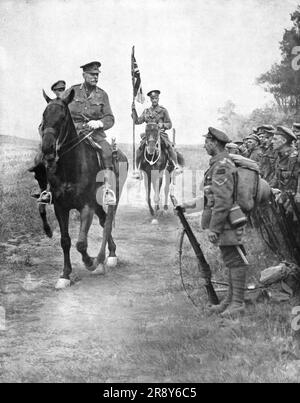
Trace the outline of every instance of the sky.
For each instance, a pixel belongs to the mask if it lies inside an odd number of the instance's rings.
[[[132,46],[135,45],[135,55],[141,74],[142,86],[145,93],[153,89],[161,89],[160,104],[167,108],[176,131],[176,142],[183,144],[201,143],[208,126],[219,127],[218,108],[223,106],[227,100],[232,100],[237,106],[237,111],[246,114],[270,101],[272,97],[255,84],[256,77],[268,70],[272,64],[280,60],[279,42],[285,29],[291,26],[290,15],[297,7],[300,0],[91,0],[0,0],[0,133],[34,139],[39,139],[37,128],[46,105],[42,95],[42,88],[52,97],[51,84],[60,79],[66,80],[68,87],[82,82],[82,71],[79,66],[97,59],[102,63],[98,85],[107,92],[116,121],[114,127],[107,132],[108,137],[115,136],[118,142],[132,142],[132,123],[131,116],[132,90],[130,59]],[[143,105],[137,104],[138,114],[150,105],[148,97]],[[143,130],[143,126],[136,126],[137,137]]]

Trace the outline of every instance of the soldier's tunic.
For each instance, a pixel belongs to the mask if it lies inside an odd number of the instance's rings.
[[[111,157],[111,148],[108,142],[105,140],[106,136],[105,131],[111,128],[114,124],[115,120],[110,105],[107,93],[102,89],[96,86],[95,90],[92,91],[88,97],[84,84],[80,84],[70,87],[67,91],[68,94],[73,88],[75,92],[73,100],[69,105],[69,109],[78,135],[92,130],[86,126],[86,123],[91,120],[101,120],[103,124],[103,128],[100,128],[93,131],[92,137],[96,142],[100,144],[103,151],[103,157],[105,161],[105,166],[109,168],[112,164]]]
[[[242,242],[242,237],[243,229],[233,229],[230,224],[228,218],[229,211],[233,205],[234,183],[234,176],[236,168],[227,151],[224,151],[211,158],[209,167],[204,176],[204,209],[202,217],[202,228],[211,230],[219,235],[218,244],[221,250],[224,261],[227,267],[239,267],[245,264],[238,252],[235,246],[240,245],[243,249]]]
[[[300,167],[298,160],[298,154],[294,147],[289,146],[282,152],[279,151],[275,164],[275,172],[273,180],[271,182],[272,187],[280,189],[282,192],[286,191],[290,191],[294,193],[297,193],[299,183],[299,179]]]
[[[167,109],[162,106],[158,105],[155,108],[151,106],[151,107],[144,110],[141,116],[136,119],[135,124],[150,123],[163,123],[163,129],[167,130],[172,128],[172,123],[168,112]]]
[[[269,182],[273,179],[275,172],[275,168],[276,154],[272,147],[269,147],[263,152],[260,164],[260,169],[261,177],[267,181],[268,182]]]
[[[259,164],[260,164],[262,157],[263,153],[260,147],[256,147],[255,149],[247,153],[246,157],[250,159],[251,159]]]

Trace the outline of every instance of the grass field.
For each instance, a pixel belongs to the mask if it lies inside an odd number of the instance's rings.
[[[298,346],[294,341],[291,326],[291,305],[288,301],[279,303],[266,300],[254,304],[249,300],[245,317],[239,320],[227,321],[214,316],[208,317],[202,305],[194,307],[184,294],[178,271],[178,260],[175,239],[180,228],[170,213],[162,221],[156,235],[147,218],[147,210],[142,208],[124,210],[120,213],[119,246],[124,255],[120,273],[116,271],[107,277],[102,286],[83,277],[83,281],[62,294],[54,293],[52,283],[58,274],[57,261],[61,262],[59,240],[57,229],[52,246],[45,240],[35,201],[28,196],[35,185],[32,175],[27,172],[37,147],[37,143],[0,136],[1,154],[1,180],[0,185],[1,217],[1,246],[2,257],[0,263],[1,301],[8,306],[10,326],[7,336],[7,346],[0,350],[0,357],[7,357],[1,373],[2,379],[20,381],[48,381],[96,381],[100,367],[104,381],[171,382],[300,382],[300,358]],[[248,282],[257,282],[261,269],[278,263],[277,258],[266,247],[256,230],[249,228],[245,239],[249,263]],[[193,227],[218,280],[226,279],[218,251],[208,242],[199,226],[199,216],[189,218]],[[124,339],[114,339],[117,335],[102,336],[115,341],[103,347],[94,332],[94,318],[104,320],[105,325],[125,334]],[[198,169],[198,160],[207,161],[200,151],[188,146],[182,148],[189,169]],[[60,311],[61,319],[54,321],[46,334],[36,318],[50,311],[49,322],[56,309]],[[30,293],[17,285],[29,275],[38,279],[43,285]],[[103,319],[103,310],[94,302],[101,286],[103,305],[109,314]],[[74,312],[65,318],[62,308],[63,304],[70,304]],[[52,228],[58,228],[52,209],[47,209]],[[78,318],[86,318],[86,309],[91,309],[87,327],[83,327]],[[71,327],[66,335],[63,327],[71,318],[77,328]],[[72,354],[67,357],[65,351],[71,351],[71,340],[78,337]],[[29,335],[38,340],[33,349]],[[161,253],[155,257],[152,252],[158,247]],[[122,325],[123,315],[129,322]],[[140,288],[131,290],[131,283]],[[44,361],[39,358],[39,354],[45,354]],[[136,218],[137,225],[130,226]],[[134,322],[130,323],[129,318],[135,318]]]

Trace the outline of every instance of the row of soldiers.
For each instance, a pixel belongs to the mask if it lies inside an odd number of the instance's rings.
[[[247,136],[241,141],[232,142],[226,145],[227,150],[233,154],[238,154],[251,159],[257,162],[260,168],[261,176],[269,183],[271,187],[279,190],[282,192],[291,192],[294,194],[296,203],[300,203],[300,182],[299,178],[300,174],[300,123],[294,123],[292,129],[282,126],[263,125],[257,128],[253,129],[253,133]]]

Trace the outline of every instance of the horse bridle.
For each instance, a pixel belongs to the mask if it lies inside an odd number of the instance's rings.
[[[60,141],[60,134],[58,137],[55,142],[55,159],[56,161],[61,157],[76,147],[82,142],[86,139],[92,134],[94,130],[92,130],[78,140],[76,138],[69,141],[69,142],[65,143],[67,137],[67,133],[64,137],[62,141]],[[74,141],[76,143],[74,144],[66,150],[58,155],[58,153],[63,146],[71,145]],[[55,101],[55,100],[51,102],[52,106],[54,104],[60,106],[60,107],[65,108],[65,106],[60,103],[56,102]],[[49,131],[48,132],[52,131],[52,133],[55,133],[55,129],[51,128],[46,128],[45,130]],[[42,138],[44,134],[45,133],[43,133]]]
[[[160,159],[161,153],[161,132],[159,129],[158,133],[158,137],[157,141],[155,145],[155,149],[152,155],[152,157],[150,161],[147,157],[147,141],[144,151],[144,155],[145,161],[151,165],[152,166]],[[157,157],[154,161],[155,152],[157,148],[158,153]]]

